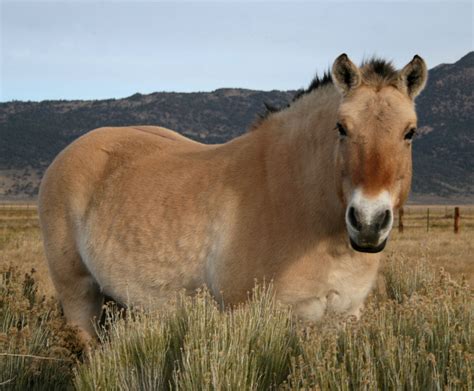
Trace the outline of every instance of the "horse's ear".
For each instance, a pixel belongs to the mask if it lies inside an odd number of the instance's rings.
[[[351,90],[356,88],[360,85],[361,81],[361,75],[359,70],[355,64],[351,61],[345,53],[339,56],[335,61],[332,67],[332,78],[335,85],[343,94],[347,94]]]
[[[422,91],[426,84],[428,76],[428,72],[427,67],[423,59],[420,56],[416,55],[413,58],[400,72],[399,80],[403,89],[405,89],[409,97],[413,99]]]

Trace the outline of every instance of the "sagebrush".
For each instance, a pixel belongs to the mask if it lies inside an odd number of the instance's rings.
[[[344,319],[329,313],[319,324],[304,324],[293,318],[290,308],[275,302],[271,286],[260,286],[250,293],[248,302],[235,308],[222,310],[205,290],[192,297],[181,296],[158,312],[146,312],[130,308],[124,314],[107,307],[105,323],[99,327],[100,342],[88,359],[81,358],[74,330],[65,325],[56,302],[37,295],[34,274],[23,275],[11,268],[2,271],[0,309],[1,333],[0,382],[5,389],[151,390],[162,389],[205,390],[260,390],[264,389],[313,390],[371,390],[375,389],[420,390],[468,390],[473,388],[472,292],[466,282],[453,280],[444,270],[435,272],[424,259],[415,261],[393,256],[381,271],[385,281],[385,291],[371,295],[360,320]]]

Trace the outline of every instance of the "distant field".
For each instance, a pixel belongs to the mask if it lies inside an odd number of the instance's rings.
[[[460,230],[458,234],[454,234],[454,206],[431,206],[409,206],[404,208],[404,234],[398,234],[398,215],[395,220],[394,227],[387,249],[387,254],[395,254],[410,258],[424,258],[437,268],[443,268],[453,276],[459,278],[465,277],[471,286],[474,287],[474,206],[460,206]],[[429,209],[429,225],[426,223]]]
[[[82,364],[79,346],[73,331],[65,325],[56,301],[43,298],[54,295],[43,252],[36,207],[30,204],[0,205],[0,389],[22,390],[27,389],[42,390],[151,389],[254,390],[268,389],[293,390],[352,390],[397,389],[424,390],[432,389],[461,390],[473,389],[473,338],[472,327],[474,272],[474,206],[462,206],[460,233],[453,234],[453,206],[410,206],[405,208],[403,235],[398,233],[396,221],[384,258],[377,286],[370,298],[361,321],[334,327],[334,319],[319,325],[302,325],[293,320],[288,309],[279,306],[262,290],[250,303],[233,312],[220,312],[210,298],[204,294],[195,299],[186,299],[180,304],[159,314],[137,314],[132,318],[112,322],[100,348],[95,350],[90,361]]]

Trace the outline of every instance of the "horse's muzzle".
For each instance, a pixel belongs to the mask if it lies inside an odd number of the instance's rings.
[[[387,192],[383,192],[379,196],[368,198],[363,195],[361,191],[356,190],[346,210],[345,220],[348,233],[350,238],[350,242],[353,249],[360,252],[373,253],[377,253],[381,251],[385,248],[388,236],[391,230],[393,223],[393,215],[391,203],[391,198]]]
[[[386,238],[384,241],[377,245],[360,245],[355,242],[351,237],[350,239],[350,243],[353,249],[359,252],[370,253],[376,253],[381,252],[385,247],[387,242]]]

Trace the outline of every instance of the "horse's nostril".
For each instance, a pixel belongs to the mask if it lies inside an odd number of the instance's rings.
[[[360,231],[362,227],[360,221],[358,220],[356,212],[354,207],[350,207],[348,213],[348,218],[350,223],[356,230]]]
[[[381,230],[388,228],[389,224],[390,226],[391,216],[391,211],[387,209],[384,213],[383,216],[383,218],[380,229],[383,229]]]

